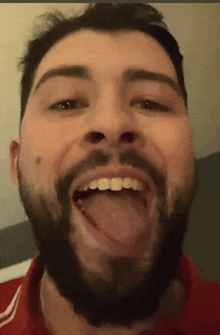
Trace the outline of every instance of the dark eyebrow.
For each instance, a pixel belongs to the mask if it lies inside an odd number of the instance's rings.
[[[83,66],[73,65],[75,66],[62,66],[57,68],[51,69],[46,72],[45,72],[36,85],[34,92],[35,93],[44,82],[53,77],[60,76],[69,77],[73,77],[87,80],[91,81],[93,79],[92,78],[87,67]]]
[[[123,75],[123,79],[126,83],[130,83],[142,81],[154,81],[167,84],[173,89],[180,95],[183,96],[182,90],[178,84],[170,77],[164,74],[160,73],[153,72],[142,69],[127,69]],[[72,65],[70,66],[62,66],[57,68],[51,69],[44,73],[36,85],[34,92],[35,93],[43,83],[49,79],[57,76],[72,77],[78,78],[90,81],[92,81],[92,76],[89,70],[86,66],[78,65]]]
[[[130,83],[128,82],[148,81],[156,81],[156,82],[168,84],[171,88],[175,90],[179,95],[183,96],[183,94],[179,84],[177,84],[175,80],[174,80],[170,77],[164,74],[160,73],[153,72],[142,69],[130,69],[132,70],[127,70],[124,75],[124,81]]]

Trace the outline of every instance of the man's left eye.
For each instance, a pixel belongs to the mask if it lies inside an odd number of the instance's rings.
[[[68,110],[82,108],[88,107],[88,103],[84,102],[86,101],[74,100],[64,100],[62,101],[52,105],[50,108],[50,109],[59,110]]]
[[[157,111],[167,111],[171,110],[169,108],[154,101],[148,100],[137,100],[133,102],[132,101],[132,106],[135,106],[139,108],[148,110]]]

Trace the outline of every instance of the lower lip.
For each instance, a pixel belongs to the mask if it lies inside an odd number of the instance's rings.
[[[81,216],[86,229],[96,242],[103,247],[103,251],[105,251],[115,256],[128,257],[136,257],[142,254],[145,250],[147,246],[147,243],[150,238],[151,233],[152,229],[152,221],[151,219],[149,225],[146,230],[146,235],[142,236],[141,235],[141,240],[137,242],[135,246],[127,245],[123,244],[123,245],[109,237],[106,233],[102,231],[96,226],[92,223],[90,221],[81,211],[74,203],[74,210],[78,212],[76,213]]]

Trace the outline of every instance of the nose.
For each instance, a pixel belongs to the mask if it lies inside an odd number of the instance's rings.
[[[130,107],[121,101],[120,97],[114,97],[109,94],[102,102],[97,105],[95,109],[91,118],[91,123],[84,136],[84,145],[93,147],[91,149],[98,148],[108,149],[112,148],[121,149],[125,149],[131,147],[138,149],[138,148],[143,140],[141,132],[138,128],[138,121],[132,111]]]

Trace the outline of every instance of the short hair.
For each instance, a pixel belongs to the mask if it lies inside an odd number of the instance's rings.
[[[42,15],[49,27],[43,33],[28,42],[26,54],[22,58],[19,63],[23,72],[21,82],[21,99],[20,122],[20,127],[24,116],[27,103],[33,83],[36,71],[43,57],[55,43],[72,33],[84,29],[90,29],[96,31],[113,32],[123,30],[137,30],[148,34],[158,41],[160,45],[164,48],[170,57],[176,71],[179,85],[182,91],[185,105],[187,108],[187,93],[185,88],[183,70],[183,57],[180,53],[178,43],[170,33],[166,24],[163,20],[163,15],[149,4],[135,3],[118,3],[114,4],[106,3],[89,4],[83,14],[67,18],[61,12],[57,11]]]

